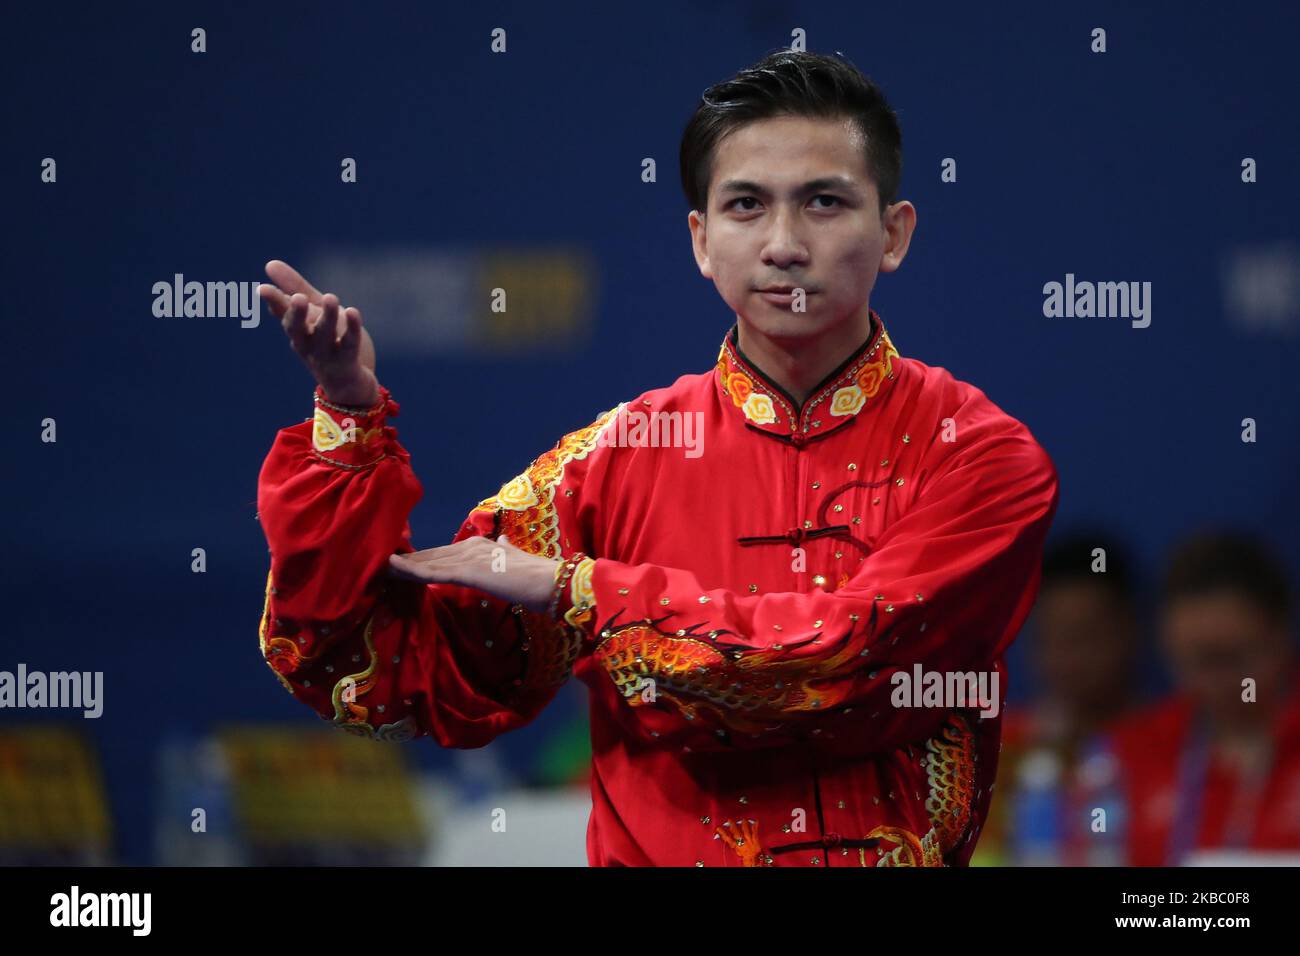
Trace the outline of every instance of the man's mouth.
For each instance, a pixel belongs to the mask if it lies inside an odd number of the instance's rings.
[[[782,294],[788,295],[793,293],[797,289],[801,290],[807,295],[815,294],[816,290],[803,285],[781,284],[777,284],[764,287],[760,287],[755,290],[761,293]]]
[[[755,290],[768,302],[776,305],[787,306],[793,303],[796,299],[795,288],[802,289],[805,298],[817,294],[813,291],[793,286],[772,286]]]

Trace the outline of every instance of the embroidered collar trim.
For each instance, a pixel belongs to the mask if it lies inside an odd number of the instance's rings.
[[[725,405],[734,408],[750,426],[769,433],[789,438],[796,444],[827,434],[853,421],[863,409],[878,399],[895,377],[895,361],[899,356],[878,314],[872,309],[872,333],[864,344],[816,387],[802,406],[743,355],[737,341],[737,325],[733,325],[724,338],[715,369],[715,378]]]

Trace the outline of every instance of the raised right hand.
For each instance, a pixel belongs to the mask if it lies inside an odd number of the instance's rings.
[[[330,401],[352,406],[369,406],[378,401],[379,394],[373,341],[363,327],[361,312],[352,306],[341,311],[338,297],[332,294],[322,294],[293,268],[279,260],[270,260],[265,268],[274,285],[260,284],[257,290],[274,314],[279,318],[294,350],[304,362]]]

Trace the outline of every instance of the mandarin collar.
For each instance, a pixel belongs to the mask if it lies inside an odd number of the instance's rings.
[[[872,332],[862,345],[816,386],[802,406],[743,355],[737,342],[737,324],[733,323],[723,340],[714,375],[724,407],[731,409],[747,426],[800,445],[830,433],[854,421],[865,407],[876,404],[895,377],[896,360],[899,356],[878,314],[871,309]]]

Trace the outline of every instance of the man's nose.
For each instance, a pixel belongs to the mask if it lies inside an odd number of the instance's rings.
[[[764,249],[764,259],[778,266],[784,266],[792,262],[805,260],[807,256],[807,249],[802,237],[799,223],[795,214],[784,210],[772,217],[772,225]]]

